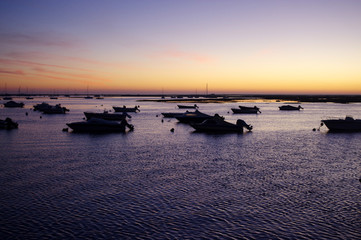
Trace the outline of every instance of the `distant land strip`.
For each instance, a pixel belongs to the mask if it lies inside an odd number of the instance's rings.
[[[142,99],[137,101],[169,102],[173,102],[194,103],[212,103],[233,102],[262,100],[275,101],[304,102],[324,102],[345,103],[343,104],[361,102],[361,95],[241,95],[237,96],[233,95],[223,95],[201,96],[178,95],[176,96],[159,96],[155,99]]]
[[[142,102],[172,102],[195,103],[215,103],[230,102],[253,101],[263,100],[264,101],[275,101],[304,102],[322,102],[347,103],[357,103],[361,102],[361,95],[301,95],[291,94],[287,95],[267,94],[217,94],[200,95],[178,94],[174,95],[148,94],[0,94],[1,98],[6,96],[21,97],[36,96],[40,97],[53,96],[61,97],[80,98],[87,96],[116,97],[147,97],[150,99],[142,99],[136,100]]]

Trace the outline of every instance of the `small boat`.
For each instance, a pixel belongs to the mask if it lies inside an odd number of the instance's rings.
[[[243,120],[239,119],[237,120],[236,124],[230,123],[224,120],[224,118],[219,116],[217,113],[214,117],[207,119],[200,123],[190,123],[190,124],[196,131],[207,132],[234,132],[243,133],[244,129],[245,128],[250,131],[254,128],[251,125],[247,124]]]
[[[285,106],[280,106],[279,109],[280,110],[290,111],[294,110],[298,110],[303,109],[300,105],[297,107],[289,105],[283,105]]]
[[[341,132],[357,132],[361,131],[361,119],[354,119],[354,118],[350,116],[346,116],[345,119],[335,119],[321,120],[321,127],[324,123],[330,131]]]
[[[237,108],[232,108],[230,109],[234,112],[232,113],[247,114],[256,114],[261,113],[260,109],[259,108],[255,106],[253,107],[239,106],[238,110]]]
[[[31,100],[35,98],[29,96],[25,98],[28,100]]]
[[[18,123],[14,122],[11,118],[6,118],[5,120],[1,120],[0,118],[0,129],[8,129],[6,130],[14,129],[18,128]]]
[[[42,112],[45,114],[64,114],[68,111],[70,110],[65,107],[62,107],[61,104],[58,104],[54,106],[50,105],[48,107],[43,109]]]
[[[3,100],[12,100],[12,97],[8,97],[10,96],[6,97],[3,97]]]
[[[134,130],[134,126],[130,124],[128,124],[126,120],[123,120],[119,122],[115,121],[111,121],[102,119],[94,118],[90,119],[86,121],[69,123],[65,124],[76,132],[96,132],[100,133],[111,132],[125,132],[127,126],[130,130]]]
[[[188,112],[184,113],[181,115],[174,117],[180,122],[185,123],[189,123],[193,122],[198,123],[202,122],[207,119],[212,118],[212,116],[201,112],[197,110],[193,111],[195,112]]]
[[[14,101],[10,101],[5,103],[4,102],[4,107],[13,108],[19,108],[17,107],[22,108],[24,105],[25,104],[21,102],[19,103],[18,103]]]
[[[181,116],[186,113],[180,113],[170,112],[168,113],[160,113],[162,114],[164,118],[176,118],[177,116]],[[185,112],[188,113],[188,112],[189,111]]]
[[[113,106],[114,111],[117,112],[135,112],[140,111],[138,107],[139,106],[135,106],[134,108],[127,108],[126,106],[120,107],[115,107]]]
[[[84,97],[84,99],[93,99],[93,97],[91,96],[88,96]]]
[[[126,119],[126,117],[127,117],[131,118],[132,117],[125,112],[121,113],[123,114],[110,113],[107,111],[102,112],[104,113],[85,112],[84,113],[85,117],[86,115],[87,120],[92,119],[90,118],[95,118],[108,120],[113,121],[120,121]]]
[[[195,104],[192,106],[193,105],[188,106],[190,105],[178,105],[177,104],[178,108],[183,109],[195,109],[199,107]]]
[[[51,107],[51,105],[45,102],[42,102],[44,103],[34,105],[34,107],[33,105],[34,111],[41,111],[41,112],[46,109],[50,107]]]

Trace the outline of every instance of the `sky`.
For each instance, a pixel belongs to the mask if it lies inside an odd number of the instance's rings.
[[[25,93],[49,92],[54,93],[117,93],[121,94],[167,93],[205,94],[207,87],[209,93],[252,94],[361,94],[361,0],[192,0],[167,1],[145,0],[78,0],[74,1],[54,0],[0,0],[0,93],[20,92]]]

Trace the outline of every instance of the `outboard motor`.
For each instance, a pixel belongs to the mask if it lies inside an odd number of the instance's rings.
[[[253,127],[245,122],[244,120],[240,119],[238,119],[236,123],[237,126],[241,126],[245,128],[250,131],[254,128]]]

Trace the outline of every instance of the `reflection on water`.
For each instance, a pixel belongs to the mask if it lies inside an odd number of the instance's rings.
[[[192,238],[305,239],[359,239],[361,235],[360,225],[361,221],[361,185],[358,180],[361,176],[360,154],[361,133],[329,134],[324,126],[318,131],[314,132],[323,117],[353,115],[360,111],[361,104],[347,104],[316,103],[302,104],[305,109],[298,112],[284,112],[277,110],[281,103],[256,103],[263,113],[256,115],[234,115],[228,112],[238,104],[198,104],[200,111],[211,114],[218,113],[234,124],[239,117],[254,126],[253,133],[235,134],[213,134],[195,133],[193,128],[185,124],[178,124],[175,119],[161,119],[160,112],[177,112],[176,103],[136,102],[134,98],[76,99],[63,99],[51,100],[70,109],[67,115],[42,115],[29,109],[33,104],[43,101],[35,98],[26,102],[25,109],[0,109],[1,119],[8,115],[19,123],[19,129],[10,131],[0,131],[0,192],[1,234],[3,239],[89,238],[142,239]],[[84,111],[101,111],[124,105],[140,105],[140,112],[132,114],[131,124],[135,126],[134,132],[111,134],[75,134],[71,132],[62,132],[65,123],[82,120]]]

